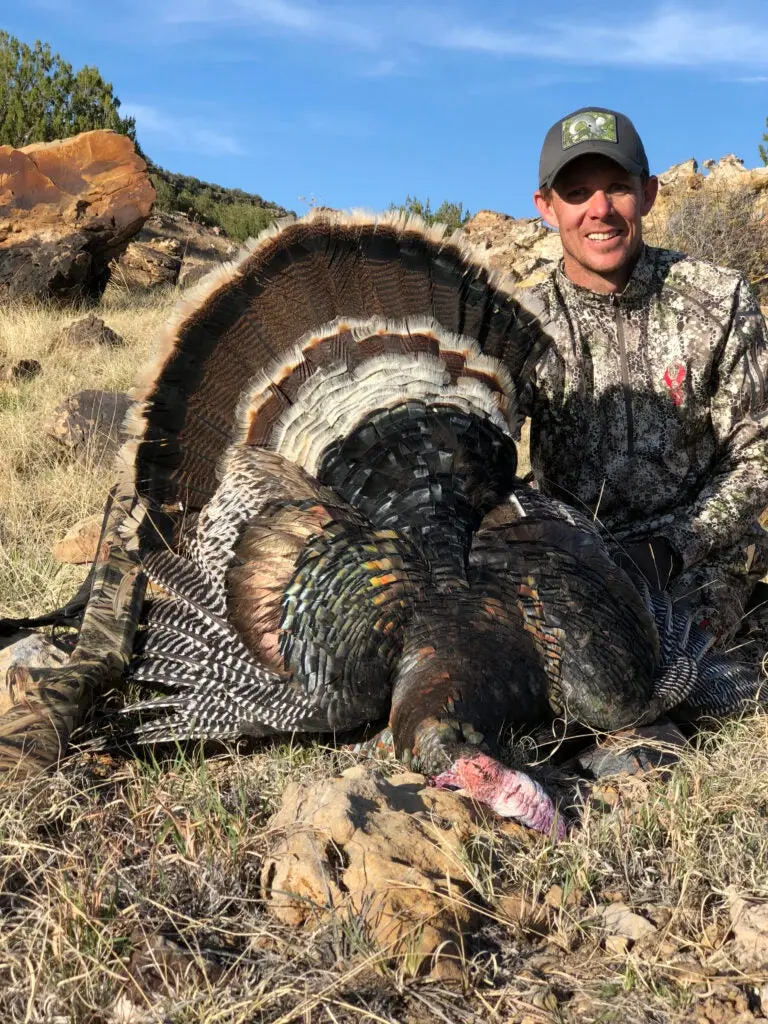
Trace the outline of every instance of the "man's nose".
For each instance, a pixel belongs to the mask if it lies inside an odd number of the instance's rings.
[[[596,190],[591,197],[588,211],[590,216],[596,219],[604,218],[612,213],[613,209],[612,201],[608,195],[604,190]]]

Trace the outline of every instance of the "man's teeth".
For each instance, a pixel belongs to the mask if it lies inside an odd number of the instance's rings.
[[[621,233],[617,230],[613,230],[615,231],[590,233],[586,236],[591,240],[607,240],[611,238],[616,237]]]

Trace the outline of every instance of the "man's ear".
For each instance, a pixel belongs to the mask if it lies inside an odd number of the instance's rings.
[[[533,196],[534,203],[541,218],[554,228],[558,227],[558,221],[552,201],[552,194],[550,190],[546,195],[540,190],[537,190]]]
[[[643,187],[642,208],[642,216],[647,215],[653,206],[657,197],[659,186],[658,178],[655,176],[650,176]]]

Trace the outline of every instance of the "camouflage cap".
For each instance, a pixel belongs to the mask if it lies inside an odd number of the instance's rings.
[[[632,174],[649,174],[649,165],[643,144],[630,119],[621,113],[598,107],[587,107],[580,109],[557,121],[548,131],[541,152],[539,170],[539,188],[548,188],[552,186],[557,175],[564,166],[578,157],[590,153],[604,154]]]

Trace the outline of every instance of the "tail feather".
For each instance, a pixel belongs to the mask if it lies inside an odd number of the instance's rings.
[[[640,573],[630,571],[630,575],[653,616],[659,636],[661,658],[654,682],[654,700],[662,709],[681,719],[693,719],[709,716],[727,716],[759,703],[768,703],[768,692],[757,668],[740,662],[731,656],[712,650],[716,638],[693,622],[691,614],[676,609],[670,595],[651,588]]]

